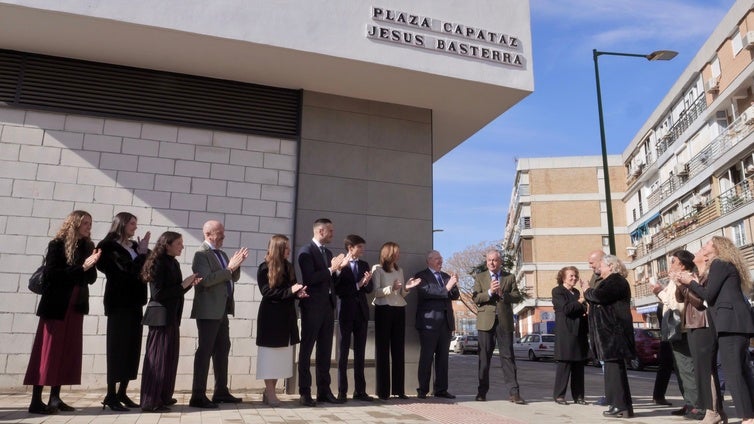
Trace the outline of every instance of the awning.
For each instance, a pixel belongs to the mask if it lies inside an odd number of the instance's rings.
[[[633,231],[629,234],[632,240],[638,240],[643,236],[649,234],[648,224],[652,221],[660,217],[660,213],[658,212],[648,218]]]
[[[655,304],[647,305],[639,307],[636,307],[636,309],[637,313],[644,314],[656,313],[658,305],[656,302]]]

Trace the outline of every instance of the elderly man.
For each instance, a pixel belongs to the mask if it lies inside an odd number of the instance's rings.
[[[240,266],[248,256],[248,250],[242,247],[229,259],[225,252],[221,250],[225,236],[223,223],[215,220],[209,220],[203,226],[204,241],[193,258],[192,269],[201,279],[200,285],[196,286],[191,315],[196,321],[198,332],[198,346],[195,353],[192,392],[189,406],[200,408],[217,408],[217,403],[238,403],[243,400],[230,394],[228,386],[228,358],[230,350],[229,324],[228,315],[234,315],[234,284],[240,277]],[[215,384],[211,402],[206,395],[206,390],[210,359],[212,359]]]
[[[605,256],[605,252],[601,250],[595,250],[590,253],[588,257],[588,263],[593,272],[592,276],[589,283],[590,288],[596,288],[603,279],[600,275],[600,265],[604,256]]]
[[[433,359],[435,364],[434,396],[451,399],[456,397],[447,391],[448,387],[448,360],[451,335],[455,328],[452,300],[458,300],[461,295],[457,286],[458,280],[457,275],[451,276],[441,271],[443,259],[440,253],[433,250],[428,253],[426,259],[428,267],[418,273],[413,277],[421,280],[418,287],[418,300],[415,326],[419,332],[420,342],[420,355],[418,369],[418,398],[423,399],[427,397],[432,370]]]
[[[490,250],[485,254],[487,270],[476,275],[472,297],[478,308],[477,325],[479,344],[479,383],[476,401],[486,401],[486,395],[489,388],[489,373],[490,363],[497,340],[503,373],[504,383],[508,392],[510,402],[517,404],[525,404],[524,399],[520,396],[517,378],[517,371],[513,349],[513,336],[514,328],[512,304],[519,303],[523,298],[517,286],[515,278],[512,274],[502,271],[502,258],[499,252],[495,250]]]

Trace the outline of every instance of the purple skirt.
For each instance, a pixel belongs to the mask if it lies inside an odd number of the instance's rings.
[[[173,396],[177,372],[179,353],[179,328],[176,324],[158,327],[150,326],[147,338],[145,356],[142,371],[140,402],[143,409],[154,409],[167,404]]]

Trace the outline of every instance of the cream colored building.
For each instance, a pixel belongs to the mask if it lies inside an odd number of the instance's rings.
[[[313,220],[326,216],[335,222],[334,251],[342,248],[341,240],[348,232],[362,235],[368,241],[367,260],[375,264],[380,244],[391,239],[402,246],[401,264],[410,274],[425,266],[424,255],[433,245],[432,163],[533,91],[533,71],[528,0],[480,0],[470,6],[462,2],[333,0],[292,1],[234,0],[94,1],[0,0],[0,291],[0,389],[21,389],[36,326],[38,297],[25,288],[29,275],[39,266],[46,244],[70,210],[85,209],[94,216],[93,239],[103,238],[115,213],[126,210],[137,216],[141,233],[183,232],[186,248],[180,259],[184,275],[201,240],[202,222],[217,218],[226,224],[226,250],[247,246],[252,252],[236,288],[236,316],[231,319],[230,386],[232,390],[264,386],[256,377],[256,319],[260,296],[255,276],[271,234],[287,234],[296,248],[310,241]],[[83,388],[105,388],[105,319],[102,305],[103,279],[91,286],[91,312],[84,320]],[[196,338],[195,322],[183,320],[177,389],[189,389]],[[407,391],[415,388],[417,336],[413,329],[414,299],[409,299],[407,330]],[[183,312],[189,315],[192,293]]]

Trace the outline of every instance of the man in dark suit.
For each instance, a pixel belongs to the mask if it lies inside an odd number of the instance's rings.
[[[335,290],[340,300],[340,304],[338,320],[341,338],[339,349],[338,374],[338,399],[345,402],[347,398],[348,384],[347,373],[349,352],[352,334],[353,338],[354,361],[353,368],[355,390],[353,395],[353,399],[365,401],[373,401],[372,397],[366,393],[366,382],[364,374],[365,360],[365,351],[369,318],[369,308],[366,295],[374,290],[368,263],[360,258],[363,253],[365,242],[363,238],[357,235],[349,234],[344,241],[347,254],[348,265],[343,268],[336,279]]]
[[[316,406],[316,402],[312,399],[311,392],[312,377],[310,369],[311,355],[316,342],[315,366],[316,370],[317,402],[341,403],[330,390],[330,367],[334,326],[334,315],[335,299],[333,275],[339,273],[342,267],[348,264],[343,253],[336,257],[325,247],[333,238],[333,225],[329,219],[322,218],[315,221],[313,228],[313,238],[311,242],[302,247],[298,255],[298,262],[304,286],[309,297],[300,299],[299,305],[301,312],[301,338],[298,367],[300,403],[305,406]]]
[[[432,370],[433,360],[435,365],[434,396],[451,399],[456,397],[447,391],[448,387],[448,360],[451,335],[455,328],[455,322],[452,304],[452,300],[459,300],[460,294],[457,284],[458,280],[457,275],[451,276],[441,271],[443,259],[439,252],[432,250],[427,255],[427,262],[428,268],[417,273],[414,277],[421,280],[418,287],[418,300],[415,326],[419,332],[420,342],[420,355],[418,369],[418,382],[417,397],[422,399],[427,397]]]
[[[517,379],[517,369],[513,349],[513,338],[514,326],[512,304],[521,302],[523,298],[517,286],[515,278],[512,274],[502,271],[502,259],[500,253],[495,250],[490,250],[485,254],[487,271],[476,274],[472,297],[478,307],[477,322],[479,349],[479,380],[478,391],[476,401],[486,401],[486,395],[489,388],[489,373],[490,363],[497,340],[503,373],[504,381],[511,402],[518,404],[525,404],[524,400],[519,393],[519,385]]]
[[[196,321],[198,332],[198,346],[195,354],[192,393],[189,405],[198,408],[217,408],[217,402],[238,403],[243,400],[231,395],[228,388],[228,357],[230,349],[229,324],[228,315],[234,315],[233,283],[240,279],[240,266],[248,256],[248,249],[240,248],[230,259],[221,249],[225,237],[223,224],[215,220],[209,220],[203,226],[204,241],[192,260],[192,270],[202,279],[200,285],[196,286],[191,315]],[[210,359],[212,360],[215,382],[214,393],[211,402],[206,396],[206,390]]]
[[[600,275],[600,268],[602,260],[606,253],[602,250],[593,250],[588,257],[588,266],[592,269],[593,274],[589,282],[589,288],[597,288],[603,279]],[[602,396],[594,403],[599,406],[608,406],[607,401],[605,396]],[[596,350],[593,344],[590,347],[590,354],[593,358],[597,358]],[[592,323],[589,326],[590,335],[594,326]],[[588,321],[589,319],[589,306],[587,303],[587,307]],[[590,343],[593,343],[594,338],[590,336]],[[604,363],[601,361],[603,372],[604,374]]]

